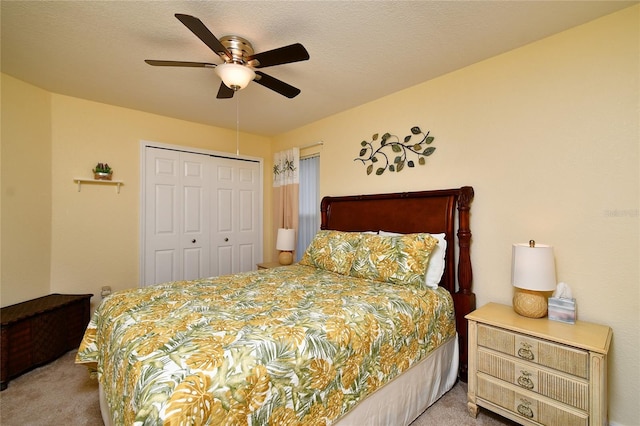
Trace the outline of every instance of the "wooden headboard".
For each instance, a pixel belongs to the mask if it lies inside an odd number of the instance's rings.
[[[464,316],[475,309],[475,295],[472,291],[472,268],[470,258],[471,232],[469,226],[470,205],[474,195],[473,187],[466,186],[457,189],[348,196],[324,197],[321,203],[321,229],[348,231],[385,231],[403,233],[429,232],[430,233],[446,233],[447,249],[445,264],[445,271],[440,285],[450,291],[453,296],[460,349],[460,378],[466,381],[467,367],[467,323]],[[458,247],[456,251],[456,240]]]

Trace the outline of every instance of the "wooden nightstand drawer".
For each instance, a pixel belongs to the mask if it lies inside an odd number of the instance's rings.
[[[556,344],[546,341],[495,327],[478,324],[478,345],[488,348],[516,357],[523,360],[541,365],[586,379],[588,379],[589,367],[589,353],[569,346]]]
[[[505,357],[500,354],[480,348],[478,351],[477,370],[522,388],[567,404],[582,410],[587,410],[589,403],[589,387],[587,381],[574,378],[568,375],[559,374],[552,370],[539,367],[532,363],[524,362],[512,357]]]
[[[568,407],[555,403],[555,401],[540,397],[530,392],[518,389],[501,381],[478,373],[478,386],[477,397],[485,400],[511,412],[514,414],[530,421],[546,425],[581,426],[585,426],[589,424],[588,413],[577,410],[573,410]]]

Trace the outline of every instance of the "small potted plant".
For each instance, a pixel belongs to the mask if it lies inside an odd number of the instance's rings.
[[[110,166],[106,163],[98,163],[94,169],[93,170],[94,175],[94,179],[99,180],[111,180],[112,178],[113,171]]]

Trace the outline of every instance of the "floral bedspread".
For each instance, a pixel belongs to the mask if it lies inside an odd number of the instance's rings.
[[[420,289],[355,278],[301,265],[206,279],[170,283],[115,293],[103,301],[92,317],[75,360],[96,372],[105,392],[116,425],[215,425],[327,425],[336,421],[369,394],[417,362],[456,333],[452,296],[444,289]]]

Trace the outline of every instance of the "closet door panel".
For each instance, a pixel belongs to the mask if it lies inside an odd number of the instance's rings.
[[[184,188],[183,197],[184,195],[183,205],[188,207],[184,209],[183,228],[186,235],[191,236],[200,234],[203,230],[204,222],[205,219],[202,217],[203,189],[199,187],[187,187]]]
[[[212,241],[213,249],[225,254],[219,254],[212,258],[212,272],[217,275],[255,270],[255,266],[261,259],[261,247],[257,247],[261,243],[260,214],[260,199],[261,182],[259,174],[261,164],[250,161],[243,161],[221,158],[214,158],[216,179],[213,183],[217,197],[216,205],[212,205],[212,211],[217,228],[212,231]]]
[[[210,243],[209,220],[210,211],[209,206],[209,187],[210,183],[209,162],[209,157],[199,154],[180,152],[181,168],[181,182],[182,199],[180,204],[182,224],[181,229],[181,258],[183,274],[181,279],[188,280],[206,277],[210,275],[209,258]]]
[[[233,193],[231,189],[225,188],[221,188],[216,191],[216,196],[215,207],[212,208],[217,212],[215,224],[217,225],[214,231],[216,233],[229,233],[233,231]]]
[[[249,271],[255,269],[256,264],[254,259],[256,259],[255,244],[239,244],[239,253],[240,271]]]
[[[182,279],[187,280],[191,280],[205,277],[207,274],[204,270],[202,249],[198,248],[192,249],[187,248],[182,251],[183,258],[182,263],[184,266],[184,274]]]
[[[240,190],[238,195],[240,208],[239,209],[239,228],[240,232],[255,232],[255,228],[256,224],[254,219],[255,215],[253,212],[256,207],[254,204],[254,195],[253,191]]]
[[[211,207],[213,213],[212,218],[213,225],[211,238],[212,242],[212,252],[214,252],[211,259],[212,275],[223,275],[232,273],[237,271],[233,267],[236,257],[234,247],[235,242],[234,233],[234,198],[233,189],[226,187],[221,188],[219,186],[215,191],[215,201]],[[224,182],[228,184],[229,180],[225,179]]]
[[[261,228],[260,215],[261,207],[260,203],[261,199],[260,194],[260,168],[258,164],[245,162],[238,166],[238,198],[239,202],[238,213],[239,220],[237,240],[239,248],[239,267],[241,271],[246,271],[254,269],[256,264],[260,262],[261,252],[260,241]]]
[[[148,147],[145,151],[145,179],[144,197],[145,215],[144,280],[143,285],[150,285],[164,282],[204,277],[209,275],[209,250],[210,244],[209,221],[209,174],[207,165],[209,157],[196,154]]]
[[[154,209],[155,207],[154,233],[159,236],[175,236],[178,234],[176,212],[173,207],[176,202],[176,185],[168,185],[158,184],[154,186],[155,194],[155,198]]]
[[[233,248],[231,244],[226,245],[220,245],[217,247],[216,254],[215,262],[217,269],[212,275],[214,276],[225,275],[233,273],[232,267],[233,261]]]
[[[145,284],[150,284],[180,279],[182,273],[178,254],[179,248],[180,231],[178,202],[179,196],[179,156],[177,152],[153,149],[147,152],[145,167],[146,172],[145,187],[145,249],[144,260]]]
[[[173,249],[169,250],[156,250],[154,254],[153,265],[152,263],[153,270],[151,275],[147,274],[147,277],[152,279],[151,283],[158,283],[178,280],[177,270],[178,258],[176,260],[177,250]]]

